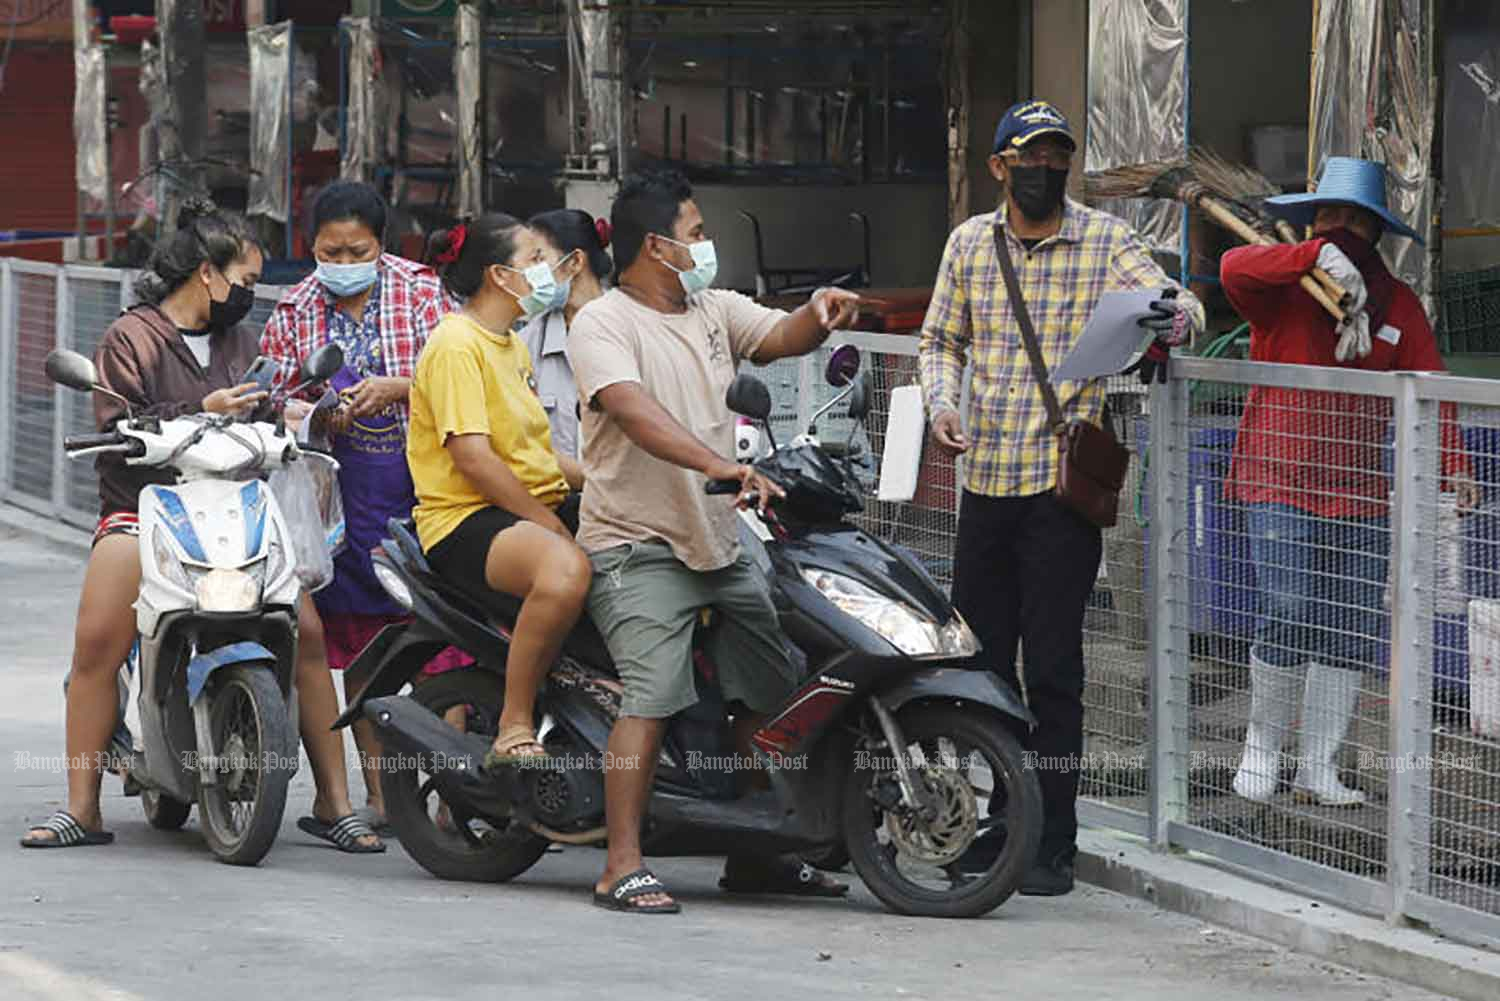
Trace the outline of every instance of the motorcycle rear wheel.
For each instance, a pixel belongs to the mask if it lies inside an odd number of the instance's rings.
[[[298,744],[291,727],[287,702],[271,671],[257,664],[239,664],[220,669],[211,680],[213,690],[199,697],[210,698],[210,728],[213,754],[221,759],[214,784],[200,782],[198,792],[200,822],[209,847],[220,861],[235,865],[254,866],[270,851],[281,825],[290,780],[294,774]]]
[[[1036,773],[1027,767],[1022,746],[996,714],[959,703],[910,706],[897,715],[910,761],[919,749],[922,763],[913,767],[917,775],[946,807],[947,828],[921,845],[932,857],[915,859],[892,831],[903,827],[900,813],[882,807],[879,796],[889,800],[896,791],[893,763],[856,760],[846,777],[843,798],[845,842],[857,874],[889,909],[904,915],[951,918],[984,916],[1015,893],[1038,851],[1043,817],[1042,798]],[[979,797],[1003,796],[998,814],[1006,839],[995,861],[981,875],[965,876],[959,871],[958,858],[973,843],[976,825],[987,821],[987,803],[978,803]],[[872,759],[891,754],[883,748]],[[906,836],[907,845],[923,839]]]
[[[506,882],[524,873],[542,857],[550,842],[514,823],[498,828],[444,802],[430,779],[406,755],[382,755],[380,777],[387,817],[404,851],[423,868],[442,879],[476,882]],[[467,731],[494,738],[505,698],[501,679],[482,669],[470,668],[447,672],[416,685],[409,697],[440,717],[459,707],[464,707]],[[443,805],[448,807],[450,830],[438,827],[438,816]]]

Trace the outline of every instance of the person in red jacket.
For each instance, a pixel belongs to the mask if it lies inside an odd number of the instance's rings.
[[[1334,761],[1358,699],[1361,673],[1378,659],[1389,552],[1389,485],[1382,458],[1391,412],[1389,399],[1335,391],[1256,386],[1250,390],[1239,429],[1225,497],[1246,505],[1250,549],[1263,606],[1251,654],[1252,699],[1243,756],[1232,786],[1241,797],[1264,803],[1277,791],[1281,747],[1302,688],[1301,753],[1293,793],[1323,805],[1358,806],[1365,794],[1341,783]],[[1302,243],[1236,248],[1223,256],[1220,277],[1230,302],[1251,325],[1251,360],[1380,371],[1442,371],[1446,368],[1419,298],[1387,269],[1376,247],[1383,234],[1421,240],[1385,206],[1385,168],[1371,161],[1330,157],[1315,192],[1268,199],[1269,211],[1298,225],[1311,225],[1314,238]],[[1448,406],[1441,416],[1444,486],[1458,490],[1460,510],[1471,509],[1477,500],[1454,411]],[[1352,295],[1347,321],[1339,327],[1298,281],[1319,265]]]

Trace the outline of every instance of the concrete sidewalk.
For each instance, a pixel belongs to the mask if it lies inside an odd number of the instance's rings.
[[[1194,853],[1157,853],[1141,839],[1115,832],[1087,830],[1080,834],[1079,878],[1090,883],[1315,956],[1470,1001],[1494,1001],[1500,997],[1500,954],[1450,941],[1414,928],[1395,927],[1383,921],[1237,875]]]

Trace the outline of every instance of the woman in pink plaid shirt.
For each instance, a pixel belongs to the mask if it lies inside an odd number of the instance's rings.
[[[347,670],[365,645],[386,625],[405,619],[407,613],[388,596],[373,574],[369,552],[382,541],[389,518],[409,518],[415,499],[405,456],[409,388],[416,360],[429,334],[450,307],[436,274],[430,268],[381,251],[387,209],[380,195],[367,184],[340,181],[322,190],[313,206],[313,252],[318,263],[316,271],[287,294],[272,313],[262,337],[261,352],[279,363],[278,382],[291,378],[305,357],[331,340],[342,348],[346,365],[329,383],[342,400],[324,426],[338,462],[348,545],[336,558],[334,582],[313,596],[321,619],[322,642],[304,630],[301,648],[308,657],[326,655],[330,668],[344,671],[345,698],[357,692],[368,677]],[[380,748],[371,724],[363,720],[354,725],[367,788],[367,819],[380,828],[385,818],[375,763]],[[433,673],[472,662],[451,647],[425,669]],[[321,822],[298,822],[309,832]]]

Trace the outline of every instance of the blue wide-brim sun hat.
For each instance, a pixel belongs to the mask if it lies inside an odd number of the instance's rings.
[[[1314,192],[1276,196],[1266,199],[1265,205],[1271,214],[1297,225],[1312,225],[1318,206],[1337,204],[1358,206],[1379,217],[1388,233],[1412,239],[1420,244],[1424,242],[1417,232],[1403,222],[1388,208],[1386,200],[1386,172],[1383,163],[1347,157],[1329,157]]]

